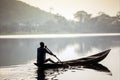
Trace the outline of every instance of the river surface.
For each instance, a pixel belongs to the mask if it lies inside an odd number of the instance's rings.
[[[120,80],[120,35],[100,35],[95,36],[91,35],[92,36],[77,36],[69,37],[65,35],[67,37],[62,36],[56,37],[46,36],[38,37],[31,38],[31,37],[24,38],[26,37],[15,37],[9,36],[11,37],[1,36],[0,39],[0,80]],[[111,49],[111,50],[107,57],[97,65],[87,66],[72,66],[68,68],[61,68],[44,70],[42,69],[38,69],[33,63],[37,62],[36,61],[36,52],[38,46],[39,48],[39,42],[41,42],[41,41],[45,42],[45,43],[50,50],[55,54],[56,54],[59,59],[63,61],[69,60],[76,59],[94,54],[104,51],[104,50]],[[47,55],[47,59],[49,57],[55,61],[57,62],[57,59],[49,55]]]

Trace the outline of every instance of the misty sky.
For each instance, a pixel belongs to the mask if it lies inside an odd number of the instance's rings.
[[[112,15],[110,16],[116,15],[117,12],[120,11],[120,0],[20,0],[27,3],[33,6],[39,7],[41,9],[49,12],[51,11],[53,13],[60,13],[58,14],[62,15],[68,19],[73,19],[73,15],[76,11],[83,10],[89,13],[94,14],[94,16],[98,14],[98,12],[100,12],[101,11],[106,13],[107,14]]]

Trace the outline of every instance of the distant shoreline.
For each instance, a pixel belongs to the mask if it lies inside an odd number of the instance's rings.
[[[83,33],[79,34],[77,33],[75,34],[21,34],[17,35],[19,34],[7,35],[0,35],[0,39],[7,39],[12,38],[12,39],[16,38],[20,39],[18,38],[68,38],[81,37],[92,37],[105,36],[120,36],[120,33]]]

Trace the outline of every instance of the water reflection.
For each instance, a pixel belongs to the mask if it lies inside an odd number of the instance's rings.
[[[120,80],[120,37],[118,36],[104,36],[99,37],[95,36],[97,37],[90,37],[62,38],[46,38],[26,39],[0,39],[0,80],[37,80],[33,77],[36,77],[36,74],[33,72],[37,69],[35,68],[30,68],[32,67],[30,66],[35,67],[35,65],[32,65],[26,66],[19,68],[14,67],[6,69],[1,68],[1,66],[5,66],[16,65],[26,63],[31,60],[36,59],[36,49],[39,45],[40,40],[41,41],[43,41],[46,43],[50,50],[51,50],[62,60],[69,60],[79,58],[83,56],[90,55],[110,48],[112,49],[110,53],[101,63],[109,68],[109,69],[104,68],[102,69],[98,67],[102,65],[97,66],[93,66],[94,65],[89,66],[74,66],[70,68],[63,69],[45,70],[38,70],[38,80],[40,77],[40,75],[44,76],[43,79],[48,79],[70,80],[76,80],[72,78],[73,76],[77,78],[77,80],[116,80]],[[112,73],[112,77],[114,77],[114,79],[111,78],[111,71]],[[32,62],[32,63],[33,64],[35,61]],[[33,78],[30,77],[32,76]],[[68,55],[69,53],[69,57]]]
[[[52,52],[56,53],[56,55],[61,55],[60,58],[62,57],[63,59],[63,55],[64,55],[64,59],[72,59],[73,57],[76,58],[80,57],[81,55],[85,55],[85,52],[87,55],[88,51],[90,51],[94,48],[95,48],[101,51],[107,49],[108,49],[112,47],[119,47],[120,45],[120,37],[118,36],[119,37],[113,36],[104,37],[100,36],[102,37],[84,37],[80,38],[82,37],[74,38],[47,38],[43,39],[45,38],[39,39],[40,38],[36,39],[0,39],[0,66],[6,66],[20,64],[26,63],[28,61],[36,58],[36,49],[39,45],[40,40],[41,41],[45,42],[48,47]],[[68,58],[68,54],[72,55],[72,58],[70,55]],[[96,51],[95,49],[94,51]],[[62,54],[63,52],[64,54]]]
[[[65,73],[65,72],[69,72],[71,69],[71,71],[74,75],[74,72],[83,71],[88,70],[86,69],[91,70],[95,70],[97,72],[102,72],[106,73],[106,75],[112,76],[112,74],[110,70],[106,67],[101,64],[94,64],[90,65],[87,65],[73,66],[66,68],[58,68],[52,69],[38,68],[37,71],[37,80],[59,80],[58,76]],[[74,77],[76,78],[75,79],[78,80],[77,78],[79,78],[81,75],[81,73],[79,77]],[[86,78],[88,76],[86,73]],[[92,73],[94,72],[90,73],[90,74],[94,74]],[[90,72],[88,71],[87,71],[88,73]],[[71,76],[73,75],[68,75]],[[100,80],[99,78],[98,80]]]

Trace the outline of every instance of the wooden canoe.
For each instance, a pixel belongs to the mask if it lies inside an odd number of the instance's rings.
[[[81,65],[85,65],[96,64],[103,60],[109,53],[111,49],[110,49],[103,51],[99,53],[86,57],[74,60],[64,61],[61,63],[55,63],[57,64],[50,63],[46,63],[43,65],[42,66],[36,63],[33,63],[38,67],[50,68],[54,68],[65,67],[72,66]]]

